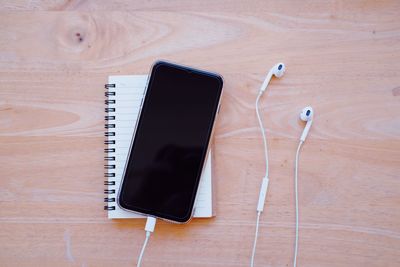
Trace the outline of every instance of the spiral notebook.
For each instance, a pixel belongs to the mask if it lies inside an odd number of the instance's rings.
[[[104,182],[107,187],[104,192],[107,196],[103,199],[106,203],[103,209],[107,210],[109,219],[138,218],[144,218],[144,216],[123,210],[116,203],[118,192],[127,158],[132,137],[147,82],[148,75],[125,75],[123,76],[109,76],[108,82],[105,86],[106,90],[105,94],[106,98],[105,103],[105,130],[105,143],[107,146],[105,149],[105,167],[106,171],[104,175],[108,179]],[[214,216],[213,201],[213,191],[211,161],[211,151],[207,157],[206,163],[201,178],[194,208],[194,217],[201,218],[206,218]]]

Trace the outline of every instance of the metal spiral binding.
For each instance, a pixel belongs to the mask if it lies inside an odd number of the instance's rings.
[[[110,147],[110,145],[115,145],[115,132],[111,129],[115,129],[115,123],[111,123],[117,118],[113,115],[116,110],[115,107],[116,99],[109,99],[110,96],[115,96],[116,92],[111,90],[117,86],[114,84],[105,84],[105,90],[106,88],[105,97],[107,98],[105,101],[105,113],[106,113],[104,118],[105,122],[104,126],[106,130],[104,134],[105,136],[104,144],[108,146],[104,150],[105,156],[104,158],[105,162],[104,167],[105,171],[104,175],[105,179],[104,184],[106,188],[103,193],[107,196],[103,199],[106,204],[104,206],[104,210],[110,211],[111,210],[115,210],[115,203],[116,199],[115,195],[116,189],[115,187],[116,183],[113,179],[115,176],[115,169],[116,165],[111,163],[115,161],[115,147]]]

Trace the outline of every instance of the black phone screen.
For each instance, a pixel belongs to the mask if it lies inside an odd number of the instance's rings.
[[[118,201],[122,208],[143,213],[178,222],[187,222],[191,217],[197,190],[211,135],[215,117],[217,112],[222,89],[222,78],[218,75],[165,62],[158,62],[153,66],[136,128],[124,174]]]

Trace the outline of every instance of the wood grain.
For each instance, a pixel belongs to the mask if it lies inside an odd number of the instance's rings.
[[[271,182],[265,211],[262,215],[256,266],[290,266],[292,261],[294,230],[293,160],[298,138],[303,127],[297,116],[303,106],[312,105],[316,113],[314,123],[300,158],[300,221],[299,266],[400,266],[400,93],[400,3],[395,1],[161,1],[0,1],[0,157],[0,266],[134,266],[144,238],[143,220],[108,221],[103,210],[103,85],[111,74],[146,74],[155,59],[165,59],[222,73],[225,80],[225,91],[214,140],[214,173],[217,189],[217,217],[213,219],[196,219],[187,225],[174,225],[159,221],[144,258],[144,266],[249,266],[256,217],[255,208],[263,169],[262,144],[254,109],[257,91],[269,68],[277,62],[284,61],[288,68],[284,78],[273,81],[261,103],[269,141]]]

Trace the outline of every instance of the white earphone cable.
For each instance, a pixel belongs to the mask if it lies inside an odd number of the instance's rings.
[[[260,128],[262,135],[264,148],[265,162],[265,176],[267,179],[269,170],[268,151],[266,136],[265,131],[263,124],[262,118],[261,118],[259,110],[259,101],[262,95],[262,91],[260,91],[257,97],[256,102],[256,112]],[[251,258],[251,262],[250,267],[254,267],[254,261],[255,255],[258,236],[259,226],[259,224],[261,212],[262,211],[258,210],[257,215],[256,223],[255,236],[253,244],[252,254]]]
[[[301,147],[304,141],[300,141],[297,148],[295,160],[295,209],[296,216],[295,231],[295,243],[294,252],[293,267],[297,267],[297,263],[298,245],[299,233],[298,235],[299,229],[299,222],[298,193],[298,175],[299,155]]]
[[[256,248],[258,236],[259,222],[260,217],[261,213],[262,212],[257,212],[256,228],[255,232],[255,236],[253,244],[252,254],[251,259],[251,267],[255,266],[254,265],[254,261]]]
[[[269,164],[268,153],[268,149],[266,135],[262,119],[260,115],[259,108],[259,101],[262,95],[262,92],[260,92],[257,97],[256,102],[256,112],[260,128],[262,135],[264,148],[265,162],[265,177],[268,177],[269,171]]]
[[[272,77],[282,77],[285,71],[285,65],[282,63],[278,63],[271,68],[266,77],[260,88],[255,104],[256,108],[256,113],[262,136],[264,149],[265,163],[265,174],[262,180],[260,189],[256,212],[257,212],[255,235],[251,257],[250,267],[253,267],[256,249],[259,227],[260,216],[263,211],[268,189],[269,179],[269,167],[268,150],[266,134],[262,119],[260,115],[259,104],[260,99],[263,94],[266,90]]]

